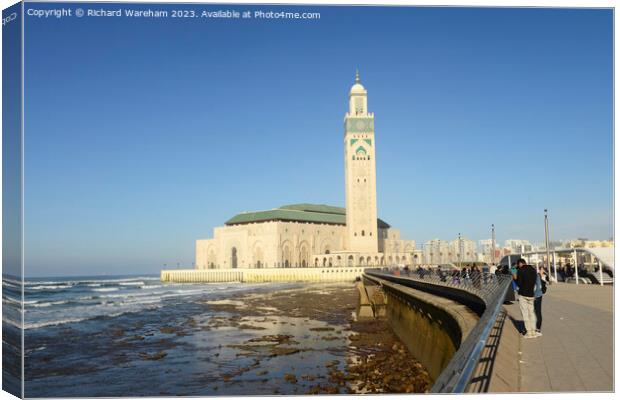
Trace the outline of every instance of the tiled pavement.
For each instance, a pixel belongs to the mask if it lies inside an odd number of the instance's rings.
[[[508,316],[503,327],[494,372],[489,391],[494,392],[516,391],[525,392],[607,391],[613,391],[613,286],[579,285],[558,283],[551,285],[543,299],[543,312],[542,337],[531,339],[520,337],[515,341],[515,332],[518,326],[522,326],[522,318],[517,302],[505,306]],[[496,384],[507,380],[516,383],[516,388],[503,384]],[[518,379],[505,379],[518,373]]]

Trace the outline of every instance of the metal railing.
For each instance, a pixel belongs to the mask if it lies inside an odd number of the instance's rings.
[[[511,286],[512,276],[502,274],[498,275],[476,271],[466,274],[459,271],[450,272],[437,269],[431,271],[419,269],[415,270],[407,270],[399,268],[384,268],[364,271],[368,275],[393,281],[394,277],[403,278],[417,282],[466,292],[477,297],[484,303],[485,307],[478,321],[461,344],[449,362],[438,377],[430,391],[434,393],[463,393],[469,384],[499,314],[508,290]]]

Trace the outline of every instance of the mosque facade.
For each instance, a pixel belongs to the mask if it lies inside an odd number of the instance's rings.
[[[344,119],[345,195],[345,208],[307,203],[286,205],[270,210],[240,213],[227,220],[224,226],[216,227],[212,239],[196,240],[196,269],[265,268],[292,268],[402,265],[414,264],[415,241],[401,239],[399,231],[377,217],[374,114],[368,111],[367,92],[356,73],[355,82],[349,93],[348,111]]]

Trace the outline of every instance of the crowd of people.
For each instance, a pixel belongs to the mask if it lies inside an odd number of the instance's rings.
[[[542,301],[550,280],[546,269],[541,265],[537,267],[528,264],[525,260],[521,258],[511,266],[503,265],[496,268],[492,266],[485,266],[481,268],[475,264],[469,265],[458,269],[446,270],[439,267],[433,268],[429,266],[418,266],[413,272],[407,265],[403,269],[403,273],[407,275],[416,274],[419,279],[423,279],[434,276],[438,277],[442,282],[458,284],[472,285],[479,288],[482,284],[486,284],[489,278],[489,273],[497,275],[510,275],[512,279],[512,287],[504,301],[509,302],[518,300],[524,323],[524,329],[521,333],[528,339],[542,336]],[[558,275],[569,277],[575,274],[575,269],[568,264],[566,266],[558,269]],[[576,271],[581,277],[581,270]]]

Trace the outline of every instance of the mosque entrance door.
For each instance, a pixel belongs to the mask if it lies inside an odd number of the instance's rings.
[[[237,255],[237,251],[236,247],[233,247],[231,251],[231,267],[233,268],[237,268],[238,264]]]

